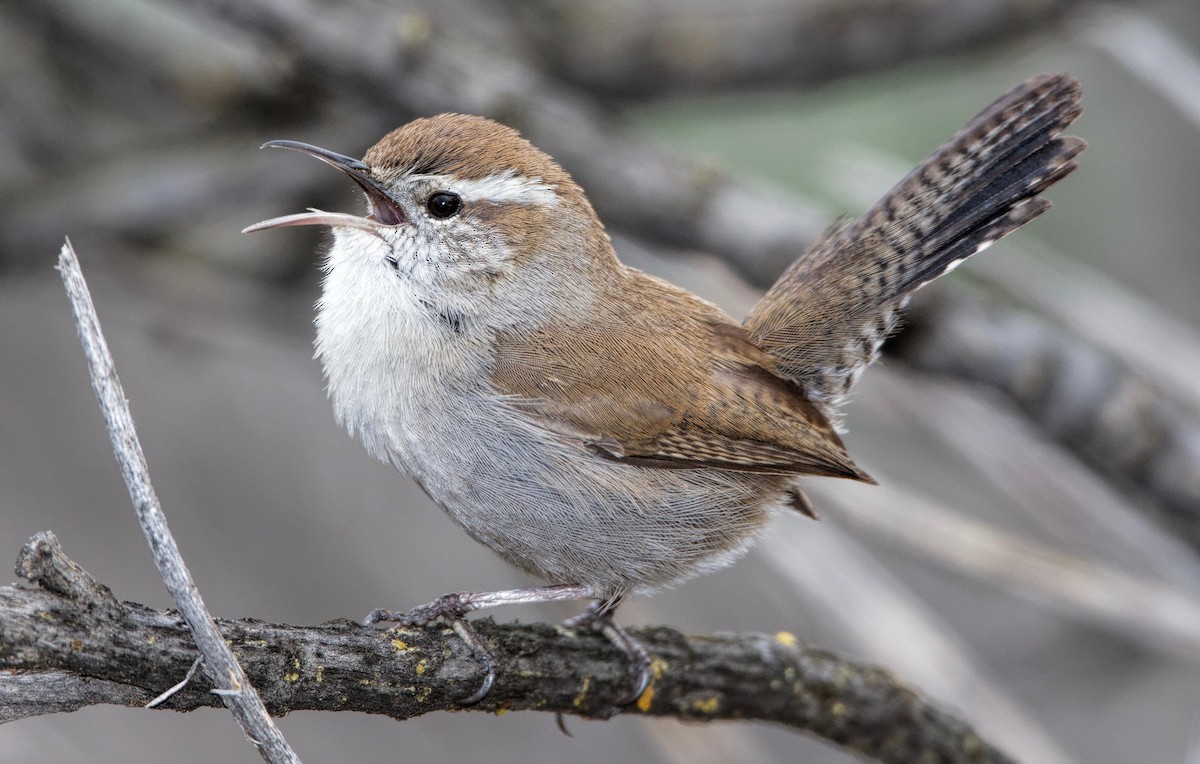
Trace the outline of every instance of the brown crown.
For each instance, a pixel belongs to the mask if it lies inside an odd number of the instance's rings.
[[[375,174],[453,175],[464,180],[476,180],[510,171],[516,175],[541,180],[548,184],[570,188],[576,188],[568,173],[551,158],[522,137],[516,130],[482,117],[458,114],[444,114],[415,120],[388,134],[366,152],[364,159]]]

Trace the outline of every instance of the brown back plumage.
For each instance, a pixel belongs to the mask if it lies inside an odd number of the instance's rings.
[[[615,293],[586,317],[588,322],[538,333],[507,333],[497,337],[494,385],[548,428],[578,439],[605,458],[659,468],[713,468],[773,474],[807,474],[870,479],[852,463],[833,427],[795,385],[774,374],[774,360],[751,342],[745,330],[720,310],[685,291],[633,269],[622,269],[610,287]]]
[[[1074,157],[1087,146],[1080,138],[1056,136],[1081,113],[1079,83],[1067,74],[1034,76],[991,104],[898,184],[854,224],[833,230],[814,244],[784,273],[743,322],[755,342],[775,358],[780,373],[802,387],[831,417],[863,368],[875,359],[881,342],[897,324],[898,311],[911,293],[1047,210],[1050,202],[1036,196],[1076,168]]]

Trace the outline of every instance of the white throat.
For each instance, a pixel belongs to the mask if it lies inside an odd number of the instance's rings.
[[[377,236],[354,229],[334,229],[334,242],[329,252],[322,296],[317,306],[315,354],[322,363],[337,420],[378,459],[391,462],[410,440],[407,425],[412,413],[458,389],[481,384],[489,359],[485,329],[474,306],[464,304],[462,291],[440,287],[429,264],[419,263],[409,269],[393,266],[394,248]]]

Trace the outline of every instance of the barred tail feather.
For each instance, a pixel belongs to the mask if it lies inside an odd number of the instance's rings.
[[[1081,114],[1079,83],[1067,74],[1035,76],[995,101],[894,187],[855,223],[832,231],[807,250],[765,295],[744,323],[756,342],[775,357],[782,374],[801,386],[831,415],[860,372],[877,356],[880,344],[897,323],[898,311],[911,293],[1046,211],[1050,203],[1037,195],[1075,169],[1075,157],[1087,146],[1082,139],[1057,135]]]

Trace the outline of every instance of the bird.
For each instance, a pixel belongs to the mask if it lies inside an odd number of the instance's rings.
[[[901,310],[912,293],[1049,209],[1041,193],[1074,170],[1085,141],[1060,133],[1081,114],[1081,84],[1067,73],[1034,76],[992,102],[853,223],[835,225],[802,252],[742,321],[685,290],[622,263],[584,191],[558,163],[509,127],[480,116],[448,114],[415,119],[386,135],[359,160],[302,142],[275,140],[263,145],[310,154],[348,176],[366,196],[365,215],[313,210],[256,223],[247,232],[309,224],[331,229],[314,340],[337,420],[373,456],[406,472],[471,537],[544,584],[519,589],[451,593],[406,612],[374,610],[363,623],[449,624],[481,661],[484,679],[465,704],[481,701],[496,682],[497,662],[466,616],[474,610],[505,604],[575,599],[590,603],[568,626],[596,629],[627,654],[634,687],[625,702],[638,698],[652,680],[650,653],[613,618],[620,602],[726,566],[744,554],[774,516],[789,510],[816,517],[800,478],[827,477],[874,482],[851,458],[842,442],[840,413],[850,389],[897,326]]]

